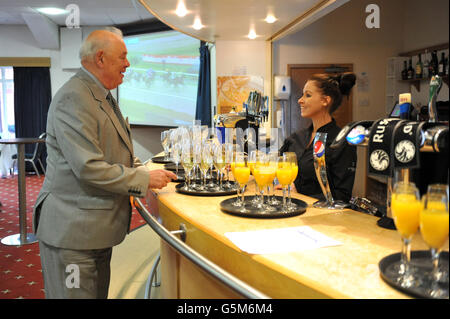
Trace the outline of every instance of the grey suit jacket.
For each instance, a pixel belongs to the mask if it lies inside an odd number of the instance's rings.
[[[99,86],[85,71],[79,70],[57,93],[51,103],[48,114],[46,143],[48,156],[45,180],[36,202],[33,215],[33,229],[39,240],[56,247],[71,249],[98,249],[111,247],[120,243],[129,231],[131,216],[130,196],[143,197],[146,193],[149,181],[149,171],[133,154],[132,142],[128,132],[124,130]]]

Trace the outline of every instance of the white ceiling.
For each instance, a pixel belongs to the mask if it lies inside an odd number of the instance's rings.
[[[0,25],[5,24],[27,24],[23,16],[27,14],[44,15],[35,10],[44,7],[55,7],[65,9],[68,4],[76,4],[80,11],[80,26],[110,25],[118,25],[139,22],[154,19],[154,16],[147,10],[136,0],[0,0]],[[59,26],[65,26],[65,22],[67,15],[45,15],[50,21]]]
[[[245,40],[252,25],[257,36],[256,40],[266,40],[280,37],[304,27],[350,0],[0,0],[0,24],[26,24],[36,37],[44,37],[43,32],[54,33],[57,28],[66,25],[67,14],[57,15],[45,15],[35,10],[44,7],[57,7],[63,9],[70,4],[76,4],[80,11],[80,26],[117,25],[136,23],[149,20],[158,19],[177,30],[206,41],[214,42],[218,39],[223,40]],[[186,5],[188,13],[185,17],[181,18],[173,14],[179,1],[183,1]],[[197,31],[192,28],[193,21],[196,16],[200,17],[204,28]],[[270,24],[264,21],[268,13],[272,13],[278,20],[274,23]],[[57,44],[47,46],[53,48]]]
[[[152,14],[174,29],[206,41],[214,42],[216,40],[248,40],[249,31],[253,28],[256,34],[256,40],[272,40],[281,34],[300,25],[304,26],[314,21],[350,0],[139,0]],[[177,16],[175,12],[180,2],[184,3],[188,13],[183,17]],[[192,27],[196,17],[200,18],[204,28],[196,30]],[[277,20],[273,23],[267,23],[265,19],[269,13],[274,15]]]

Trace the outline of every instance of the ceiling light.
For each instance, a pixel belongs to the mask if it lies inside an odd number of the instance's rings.
[[[254,29],[251,29],[248,35],[248,38],[251,39],[255,39],[257,37],[256,33]]]
[[[187,9],[183,0],[180,0],[177,5],[175,12],[179,17],[183,17],[188,13]]]
[[[268,14],[266,18],[265,19],[266,22],[269,23],[273,23],[278,20],[276,18],[273,14]]]
[[[47,7],[45,8],[37,8],[36,10],[42,13],[50,15],[54,15],[67,14],[68,12],[67,10],[58,8],[51,7]]]
[[[195,17],[193,26],[192,26],[195,30],[199,30],[203,28],[204,26],[204,24],[203,26],[199,17]]]

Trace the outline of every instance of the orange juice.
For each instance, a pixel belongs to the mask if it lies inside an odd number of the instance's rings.
[[[279,167],[276,172],[276,177],[277,175],[278,180],[282,186],[285,186],[290,184],[292,173],[292,168],[288,167]]]
[[[442,247],[447,239],[449,234],[449,214],[445,209],[445,205],[442,203],[435,203],[438,204],[442,204],[444,209],[433,209],[431,203],[428,203],[428,209],[423,209],[420,213],[420,228],[421,234],[425,242],[432,248],[438,249]]]
[[[232,173],[233,173],[233,177],[234,175],[235,167],[244,167],[245,165],[245,163],[243,162],[232,162],[230,165]]]
[[[270,168],[265,166],[259,167],[258,166],[254,168],[254,176],[257,184],[260,189],[269,184],[271,181],[270,179],[272,175],[273,174],[271,169]]]
[[[293,183],[295,180],[298,174],[298,166],[294,164],[293,166],[292,164],[291,171],[291,180],[289,184]]]
[[[249,167],[241,166],[237,166],[234,170],[234,175],[237,182],[242,186],[246,184],[248,182],[250,173],[250,169]]]
[[[391,200],[391,206],[393,218],[398,231],[402,237],[406,238],[410,238],[417,231],[419,227],[419,219],[421,208],[421,202],[412,194],[397,194],[393,193]]]

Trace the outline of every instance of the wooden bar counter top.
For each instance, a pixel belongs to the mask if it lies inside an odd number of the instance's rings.
[[[397,231],[381,228],[376,224],[379,218],[348,209],[337,211],[308,207],[305,213],[299,216],[275,219],[258,219],[233,216],[220,211],[220,202],[233,196],[203,197],[180,194],[175,191],[176,183],[170,183],[165,189],[153,191],[155,196],[149,195],[147,202],[153,214],[159,216],[162,223],[169,231],[178,230],[183,223],[186,228],[186,244],[230,273],[271,298],[316,298],[397,299],[410,297],[386,284],[380,276],[378,264],[383,257],[401,251],[401,240]],[[240,298],[234,292],[211,278],[161,240],[161,292],[163,298]],[[291,227],[308,226],[317,231],[342,243],[342,245],[295,252],[259,255],[253,255],[242,251],[229,240],[224,234],[228,232],[238,232]],[[412,250],[428,250],[418,231],[412,241]],[[315,199],[295,193],[291,197],[303,200],[309,205],[313,203]],[[151,169],[164,168],[161,164],[147,163]],[[245,194],[254,195],[250,188]],[[448,251],[448,240],[444,249]],[[281,191],[277,191],[277,195],[281,195]]]

